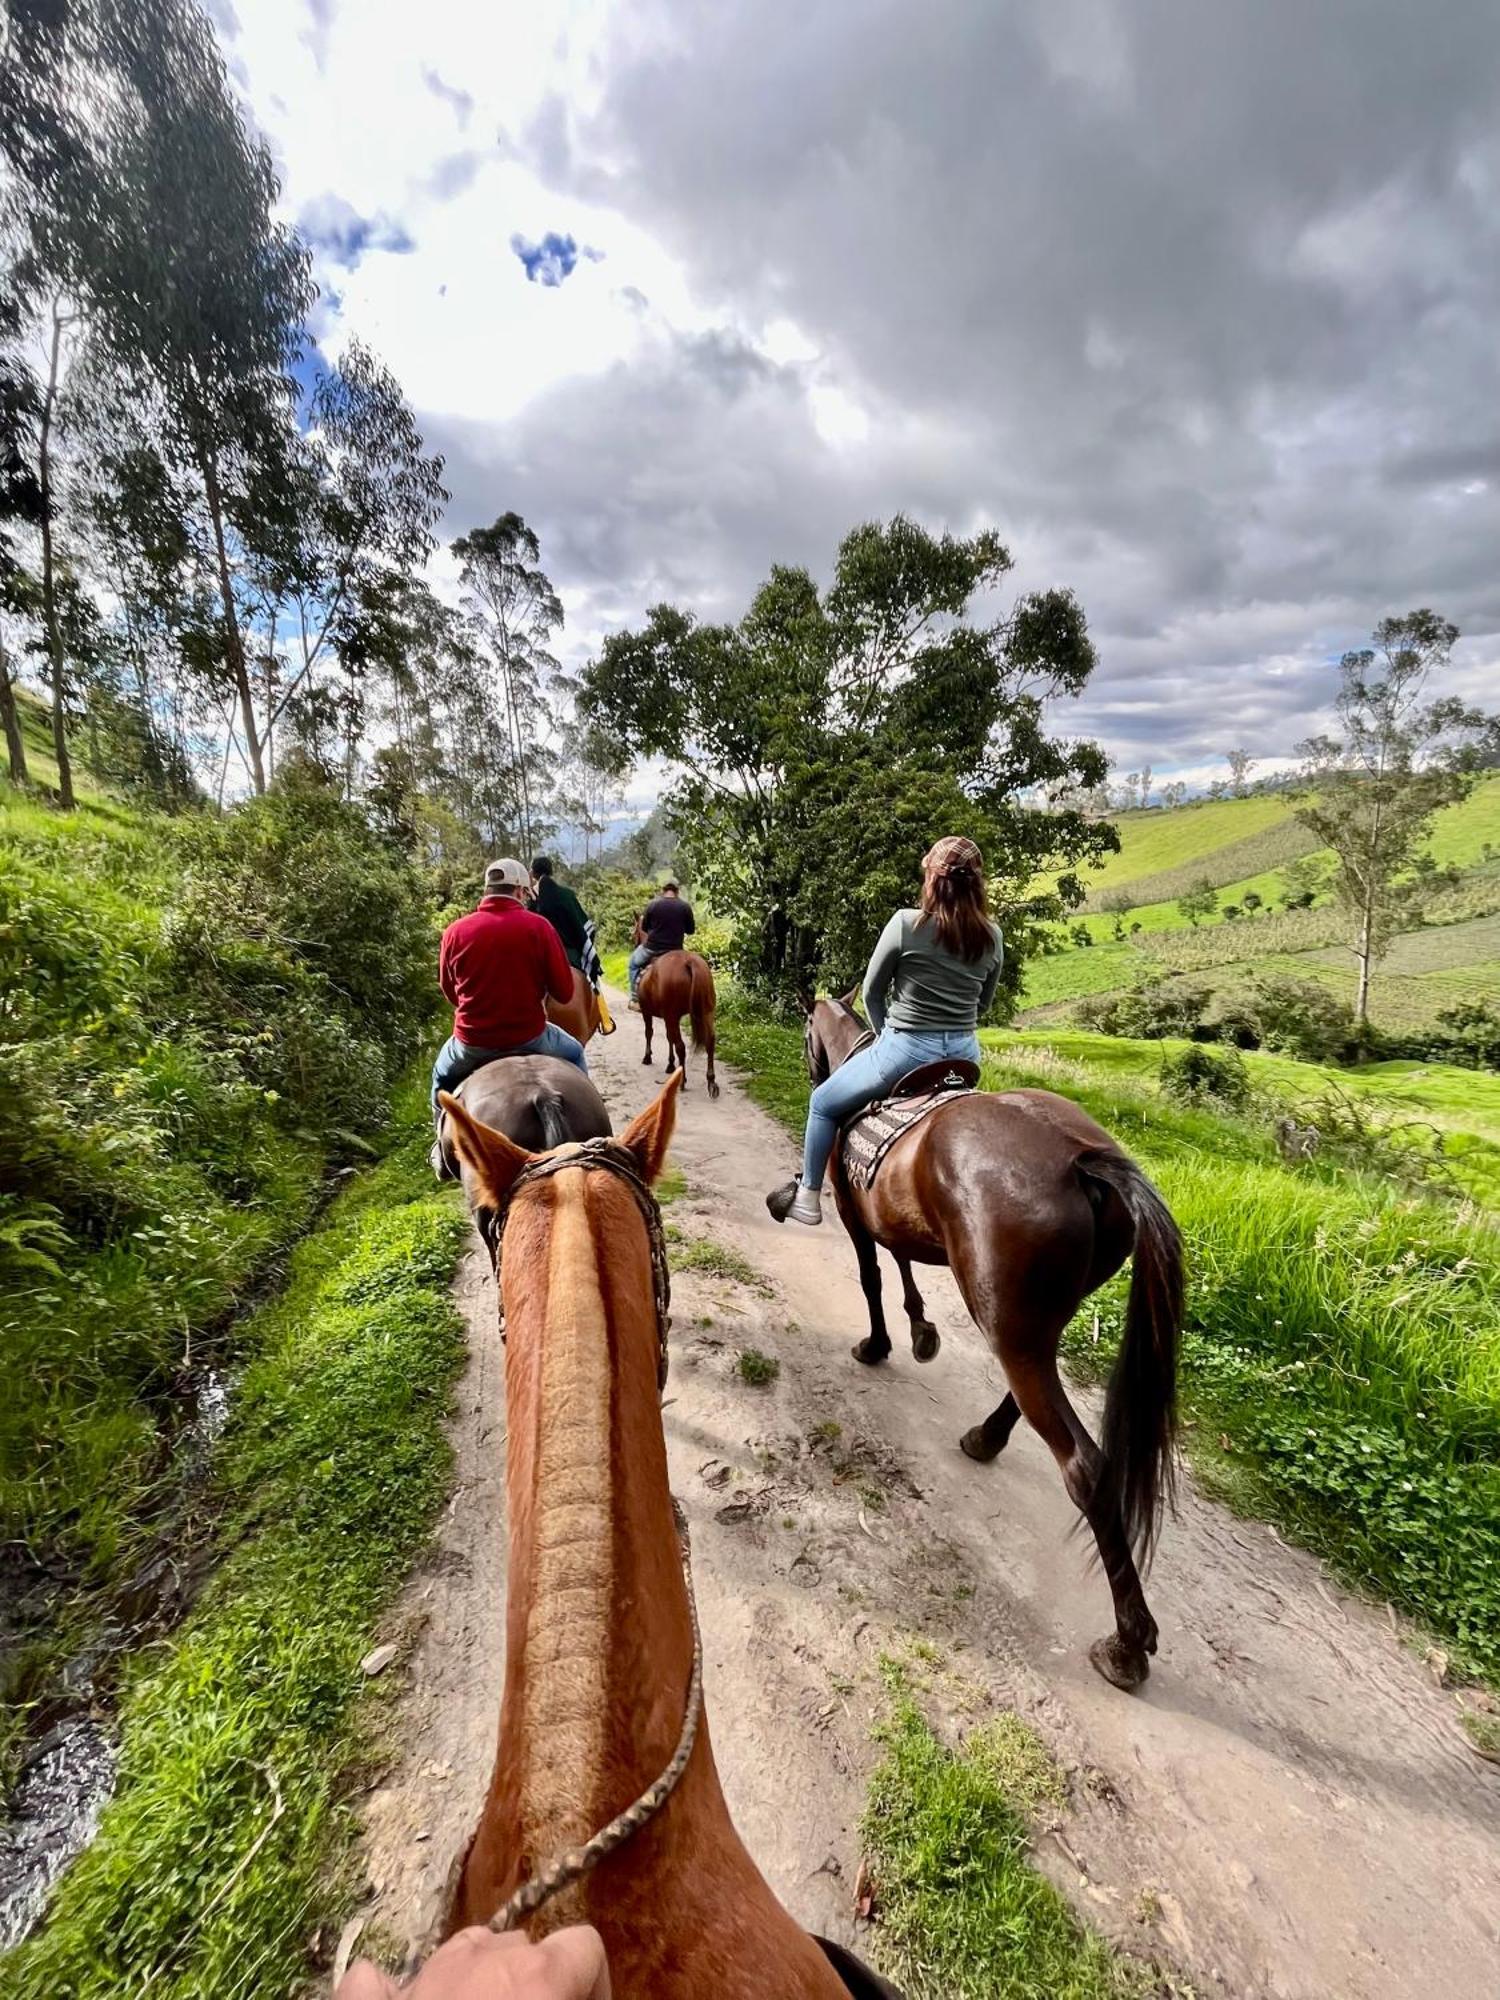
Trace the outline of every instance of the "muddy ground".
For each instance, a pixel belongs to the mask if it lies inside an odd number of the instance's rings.
[[[689,1515],[707,1662],[707,1708],[727,1797],[746,1841],[787,1906],[810,1928],[853,1941],[859,1817],[871,1764],[880,1656],[920,1640],[937,1697],[953,1719],[1013,1707],[1040,1732],[1069,1776],[1069,1807],[1036,1856],[1089,1920],[1126,1945],[1177,1967],[1199,1992],[1293,2000],[1490,2000],[1500,1964],[1500,1772],[1473,1756],[1457,1726],[1456,1708],[1385,1611],[1355,1599],[1264,1525],[1236,1519],[1188,1487],[1148,1585],[1162,1647],[1146,1689],[1122,1696],[1093,1673],[1085,1649],[1110,1623],[1107,1589],[1070,1533],[1074,1516],[1048,1454],[1024,1426],[999,1461],[981,1468],[959,1454],[958,1435],[998,1402],[1005,1385],[943,1273],[926,1290],[944,1345],[931,1365],[916,1366],[900,1338],[899,1287],[887,1273],[895,1357],[878,1372],[858,1367],[848,1350],[865,1325],[853,1254],[836,1220],[814,1233],[772,1224],[762,1198],[793,1166],[789,1141],[731,1082],[710,1102],[694,1059],[673,1155],[688,1189],[667,1211],[674,1228],[740,1253],[753,1279],[686,1273],[674,1280],[673,1362],[665,1418],[674,1486]],[[366,1919],[420,1952],[488,1781],[504,1664],[504,1377],[488,1263],[476,1244],[457,1285],[472,1343],[453,1422],[458,1481],[432,1551],[390,1622],[404,1654],[389,1770],[365,1804]],[[641,1066],[641,1024],[621,1010],[621,1032],[589,1053],[618,1129],[662,1080]],[[752,1347],[781,1363],[774,1384],[748,1386],[736,1363]]]

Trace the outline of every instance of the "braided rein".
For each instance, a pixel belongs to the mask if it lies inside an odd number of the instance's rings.
[[[659,1776],[639,1797],[581,1846],[562,1852],[519,1887],[489,1921],[488,1928],[498,1932],[511,1931],[558,1894],[577,1883],[641,1829],[661,1810],[678,1784],[692,1756],[702,1716],[702,1641],[691,1573],[688,1527],[682,1508],[674,1497],[692,1634],[692,1661],[680,1735],[671,1757]],[[508,1212],[521,1187],[573,1168],[608,1171],[629,1186],[645,1221],[650,1248],[658,1340],[658,1386],[664,1388],[668,1367],[670,1276],[660,1207],[629,1153],[611,1139],[591,1139],[571,1152],[547,1155],[527,1165],[513,1183],[495,1225],[497,1261]]]

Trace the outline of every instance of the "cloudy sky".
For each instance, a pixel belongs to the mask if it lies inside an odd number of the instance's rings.
[[[1101,656],[1096,682],[1065,723],[1102,739],[1119,766],[1202,777],[1236,744],[1281,757],[1320,720],[1338,655],[1384,614],[1431,602],[1464,629],[1454,686],[1478,696],[1500,664],[1500,8],[1484,0],[907,0],[485,0],[215,0],[234,75],[281,165],[285,208],[314,243],[323,295],[315,330],[326,352],[357,332],[395,369],[448,469],[452,535],[513,506],[533,524],[566,605],[574,658],[663,598],[733,617],[773,560],[826,572],[843,531],[903,509],[936,528],[1000,527],[1016,555],[1019,588],[1066,582],[1082,597]]]

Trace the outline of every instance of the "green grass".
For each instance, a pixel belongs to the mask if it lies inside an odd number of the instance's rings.
[[[1029,1862],[1032,1817],[1061,1803],[1061,1782],[1036,1737],[1008,1713],[972,1730],[955,1749],[936,1735],[901,1672],[885,1663],[894,1694],[876,1735],[884,1753],[871,1779],[862,1832],[876,1897],[875,1947],[879,1964],[912,2000],[1120,2000],[1158,1990],[1147,1969],[1119,1956],[1078,1922],[1063,1896]]]
[[[359,1750],[359,1665],[381,1612],[425,1538],[447,1488],[450,1458],[443,1427],[450,1385],[461,1358],[461,1326],[447,1291],[467,1225],[453,1190],[435,1190],[425,1160],[429,1132],[423,1080],[405,1087],[395,1150],[358,1177],[292,1257],[287,1290],[246,1328],[249,1362],[214,1472],[224,1560],[182,1633],[137,1662],[122,1704],[119,1787],[94,1843],[63,1879],[42,1932],[7,1958],[0,1975],[8,2000],[96,2000],[131,1993],[224,2000],[300,1992],[311,1974],[307,1941],[319,1926],[336,1928],[350,1901],[338,1872],[353,1826],[342,1775]]]
[[[1266,1112],[1241,1118],[1163,1101],[1155,1084],[1164,1046],[1076,1034],[986,1035],[985,1087],[1023,1084],[1055,1089],[1095,1115],[1156,1179],[1183,1228],[1190,1257],[1190,1316],[1183,1361],[1183,1395],[1200,1461],[1237,1504],[1279,1519],[1356,1582],[1377,1591],[1445,1637],[1465,1666],[1500,1679],[1500,1250],[1491,1224],[1326,1161],[1288,1167],[1278,1156]],[[1500,1082],[1440,1065],[1390,1064],[1352,1073],[1251,1054],[1251,1074],[1285,1095],[1313,1097],[1333,1079],[1395,1109],[1430,1116],[1466,1148],[1452,1158],[1482,1186],[1494,1169]],[[799,1136],[808,1094],[798,1028],[754,1018],[731,1005],[724,1049],[759,1102]],[[1092,1315],[1081,1316],[1070,1345],[1074,1368],[1087,1373],[1108,1364],[1124,1298],[1124,1279],[1099,1295],[1102,1341],[1092,1345]]]
[[[1500,773],[1483,779],[1466,800],[1438,814],[1427,849],[1441,866],[1454,865],[1463,868],[1472,867],[1482,859],[1485,847],[1500,851]]]
[[[749,1385],[758,1387],[768,1386],[776,1381],[780,1373],[780,1361],[755,1349],[746,1349],[739,1356],[737,1366],[741,1378]]]
[[[769,1291],[768,1283],[759,1271],[739,1252],[710,1238],[687,1236],[673,1225],[668,1225],[666,1230],[671,1268],[675,1271],[692,1272],[738,1284],[760,1291]]]

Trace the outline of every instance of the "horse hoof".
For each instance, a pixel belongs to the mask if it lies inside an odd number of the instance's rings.
[[[643,1066],[652,1066],[653,1058],[648,1052],[642,1059]]]
[[[914,1359],[920,1363],[930,1362],[939,1352],[941,1341],[939,1330],[930,1323],[923,1323],[912,1330],[912,1350]]]
[[[1104,1679],[1122,1691],[1133,1692],[1143,1684],[1149,1673],[1149,1663],[1145,1650],[1128,1648],[1116,1632],[1095,1642],[1088,1651],[1091,1662]]]
[[[711,1099],[717,1100],[720,1095],[720,1088],[715,1081],[710,1081],[707,1086],[708,1092]]]
[[[975,1462],[988,1463],[998,1456],[1001,1447],[992,1444],[987,1440],[982,1426],[974,1426],[959,1439],[961,1450]]]
[[[877,1347],[868,1337],[853,1346],[851,1353],[856,1360],[866,1366],[875,1366],[884,1363],[888,1358],[891,1350],[888,1342]]]

